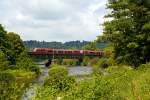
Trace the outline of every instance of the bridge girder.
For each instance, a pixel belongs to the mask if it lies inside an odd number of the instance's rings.
[[[55,55],[51,54],[31,54],[30,52],[29,56],[30,54],[30,57],[37,59],[37,58],[42,59],[78,59],[86,57],[92,58],[97,57],[101,58],[100,57],[102,56],[92,55],[75,55],[67,54],[69,55],[64,54],[66,55],[54,54]]]

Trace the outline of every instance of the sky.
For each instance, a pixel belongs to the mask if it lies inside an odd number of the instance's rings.
[[[27,40],[52,41],[58,41],[63,42],[67,41],[80,40],[92,41],[96,39],[97,36],[102,35],[103,28],[101,24],[103,24],[104,20],[104,15],[108,14],[107,13],[106,8],[106,4],[107,0],[0,0],[0,22],[5,28],[8,32],[14,32],[19,34],[23,40]]]

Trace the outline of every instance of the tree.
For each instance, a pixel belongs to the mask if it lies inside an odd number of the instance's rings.
[[[90,43],[86,45],[81,49],[88,50],[96,50],[97,49],[96,44],[96,42],[90,42]]]
[[[7,46],[6,33],[7,33],[4,29],[4,28],[0,23],[0,50],[3,50],[1,51],[6,52],[6,49],[5,49]]]
[[[9,44],[8,57],[8,59],[12,62],[10,63],[15,64],[16,63],[16,59],[18,56],[19,55],[25,50],[25,48],[23,42],[18,34],[11,32],[10,31],[7,35],[7,39]]]
[[[150,55],[150,31],[150,8],[149,3],[150,5],[150,0],[109,0],[109,2],[107,6],[108,9],[111,9],[111,13],[106,16],[106,18],[110,18],[111,20],[105,22],[104,25],[104,34],[105,38],[106,38],[113,43],[114,49],[114,57],[118,62],[119,63],[124,63],[135,66],[135,67],[142,63],[147,63],[145,62],[150,60],[149,54]]]
[[[0,70],[4,70],[7,69],[8,65],[9,65],[9,61],[7,59],[5,54],[0,50]]]

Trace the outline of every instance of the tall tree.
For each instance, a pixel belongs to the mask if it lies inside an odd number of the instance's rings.
[[[23,46],[23,42],[18,34],[11,32],[10,31],[7,35],[7,39],[10,46],[9,47],[9,51],[8,55],[9,53],[8,57],[9,55],[9,59],[13,65],[14,64],[16,63],[16,59],[25,49],[24,44]]]
[[[107,39],[113,43],[114,49],[114,54],[115,54],[114,58],[120,63],[124,63],[132,65],[137,66],[142,63],[145,63],[150,60],[150,44],[150,8],[149,3],[150,5],[150,0],[109,0],[109,2],[107,6],[108,9],[111,9],[111,13],[106,16],[106,18],[111,18],[111,21],[108,21],[104,23],[104,35]]]
[[[7,33],[4,29],[4,28],[0,23],[0,51],[1,49],[4,53],[5,51],[5,49],[7,46],[6,33]]]

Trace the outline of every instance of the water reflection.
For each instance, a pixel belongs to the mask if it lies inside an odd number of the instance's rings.
[[[70,67],[69,70],[69,76],[78,75],[87,75],[92,73],[93,71],[92,72],[92,67],[88,67],[80,66],[76,66],[74,67]]]

